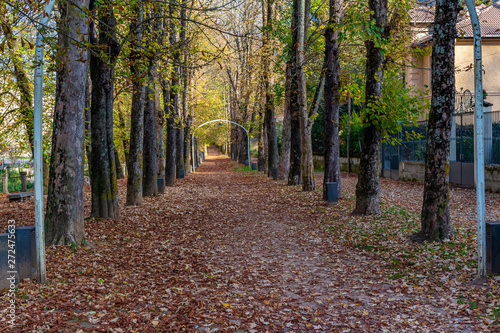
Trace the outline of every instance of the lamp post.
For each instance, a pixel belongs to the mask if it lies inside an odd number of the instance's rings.
[[[36,41],[34,83],[34,178],[35,217],[36,251],[38,283],[46,283],[45,248],[43,197],[43,176],[42,125],[42,121],[43,107],[42,103],[43,93],[43,63],[44,43],[41,31],[48,21],[56,0],[51,0],[44,6],[44,11],[40,20],[38,30]]]
[[[475,6],[474,0],[466,0],[466,4],[469,10],[471,22],[473,30],[474,48],[474,68],[475,90],[475,114],[474,129],[475,133],[474,146],[474,154],[475,158],[474,165],[474,169],[476,188],[477,214],[478,236],[478,279],[485,278],[487,274],[486,259],[486,237],[485,214],[485,186],[484,163],[484,133],[483,100],[482,67],[481,32],[478,18]]]

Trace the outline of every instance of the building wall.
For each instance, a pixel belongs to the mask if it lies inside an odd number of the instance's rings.
[[[483,88],[487,91],[488,95],[486,100],[493,104],[493,110],[500,110],[500,63],[498,60],[500,57],[500,38],[485,38],[482,42],[483,80]],[[455,66],[457,70],[456,75],[456,87],[459,92],[460,88],[469,89],[474,95],[474,72],[473,68],[474,60],[474,55],[473,40],[470,38],[457,41],[455,49],[456,55]],[[467,66],[471,69],[466,71]]]
[[[487,91],[488,95],[486,100],[493,104],[493,111],[500,110],[500,61],[497,60],[500,58],[500,38],[488,38],[483,40],[482,45],[483,71],[483,88]],[[474,55],[473,40],[470,38],[465,38],[461,40],[457,40],[455,50],[456,90],[460,92],[461,88],[470,90],[474,95],[474,72],[473,68],[474,60]],[[409,85],[414,85],[423,90],[431,88],[431,54],[412,59],[413,65],[417,68],[408,68],[407,73],[408,80],[407,81]]]

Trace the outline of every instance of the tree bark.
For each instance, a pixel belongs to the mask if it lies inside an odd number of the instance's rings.
[[[362,151],[358,176],[358,182],[356,186],[356,207],[352,214],[361,215],[366,215],[379,214],[379,149],[381,141],[381,129],[371,121],[370,117],[366,116],[364,120],[364,124],[362,134]],[[380,105],[380,100],[382,96],[382,92],[385,60],[383,52],[372,40],[367,40],[365,44],[367,50],[366,73],[365,104],[369,111],[366,113],[376,114]],[[369,9],[374,13],[369,17],[374,20],[377,28],[384,33],[387,25],[387,0],[369,0]]]
[[[156,87],[155,100],[156,120],[155,124],[156,128],[156,140],[157,148],[156,146],[157,160],[157,170],[158,178],[162,178],[165,179],[165,158],[164,135],[165,114],[160,105],[160,96],[159,91],[160,87]],[[159,192],[163,194],[164,188],[157,188]]]
[[[147,72],[148,81],[146,86],[146,90],[144,108],[144,133],[143,156],[143,196],[151,196],[157,194],[157,163],[156,140],[156,126],[155,122],[156,114],[154,95],[154,79],[153,75],[154,59],[148,59],[149,62]]]
[[[452,120],[454,110],[455,90],[455,74],[454,70],[456,29],[457,17],[459,4],[457,0],[443,0],[437,2],[434,26],[432,54],[432,88],[431,109],[427,128],[426,163],[425,171],[424,194],[421,218],[421,230],[411,238],[416,241],[445,241],[453,237],[453,230],[450,223],[449,198],[449,156]]]
[[[122,106],[118,106],[118,113],[120,125],[120,129],[122,130],[122,144],[124,152],[125,161],[124,161],[126,166],[128,165],[129,155],[129,141],[124,133],[126,130],[127,126],[125,121],[125,117]]]
[[[191,141],[190,139],[191,135],[190,131],[191,131],[192,120],[192,116],[188,115],[185,122],[184,131],[184,156],[185,170],[189,170],[191,153],[190,149]]]
[[[340,168],[340,152],[339,129],[340,85],[340,60],[339,56],[340,50],[340,46],[338,40],[338,30],[342,15],[343,0],[330,0],[329,17],[329,22],[325,32],[325,59],[326,71],[325,76],[324,103],[324,166],[323,199],[327,200],[326,183],[333,182],[337,182],[337,188],[338,198],[342,198],[342,192]]]
[[[303,5],[303,0],[293,0],[292,35],[292,51],[290,63],[292,72],[290,86],[290,112],[291,116],[290,121],[291,124],[290,129],[291,134],[290,147],[290,166],[288,180],[288,185],[297,185],[301,184],[301,167],[300,165],[302,153],[302,148],[300,126],[300,95],[299,87],[300,83],[298,61],[298,52],[299,45],[303,45],[303,39],[300,43],[300,38],[304,39],[303,28],[299,33],[300,17],[300,11],[304,10]]]
[[[88,74],[89,67],[87,66],[86,84],[85,89],[85,106],[84,119],[85,117],[84,139],[85,151],[87,159],[87,164],[89,171],[90,176],[91,160],[91,112],[90,108],[91,102],[91,80]],[[86,56],[90,57],[89,55]]]
[[[304,45],[306,37],[306,16],[306,0],[296,0],[297,10],[297,48],[295,62],[296,60],[297,82],[297,112],[299,117],[301,142],[301,157],[300,161],[301,165],[302,189],[305,191],[311,191],[315,189],[314,170],[312,156],[312,152],[311,131],[313,123],[308,114],[307,109],[307,101],[305,77],[304,66]]]
[[[265,146],[265,128],[264,124],[262,124],[259,130],[258,149],[258,171],[265,172],[266,172],[266,161],[264,148]]]
[[[134,6],[135,14],[134,20],[129,27],[132,32],[132,39],[131,50],[129,58],[131,64],[130,68],[132,75],[132,98],[130,126],[130,140],[129,156],[127,164],[128,177],[127,180],[127,198],[126,205],[142,205],[143,197],[143,155],[144,133],[144,109],[145,87],[143,83],[142,56],[141,58],[140,48],[142,44],[143,30],[143,16],[144,14],[142,5],[140,2]]]
[[[125,177],[123,169],[120,161],[119,154],[116,148],[114,150],[115,159],[115,163],[116,169],[117,179],[124,179]]]
[[[263,38],[264,36],[263,76],[265,95],[265,105],[264,118],[267,142],[267,154],[268,176],[272,176],[272,170],[277,169],[278,165],[278,149],[274,107],[274,94],[272,93],[271,74],[270,76],[271,70],[270,66],[271,62],[270,37],[270,31],[272,28],[272,23],[274,18],[273,9],[274,0],[267,0],[267,15],[264,15],[264,23],[266,27]]]
[[[174,66],[169,85],[169,91],[166,90],[167,86],[166,82],[163,83],[164,95],[164,104],[165,110],[168,110],[167,115],[166,151],[165,152],[166,156],[165,183],[166,186],[173,186],[175,183],[176,173],[177,141],[177,135],[178,131],[176,126],[178,115],[178,106],[179,100],[177,84],[178,82],[177,64],[174,60]],[[174,48],[174,53],[177,46],[176,26],[172,18],[170,24],[170,32],[169,40],[170,46]],[[175,2],[171,2],[169,6],[169,13],[170,17],[174,17],[175,11]]]
[[[166,165],[165,166],[165,186],[174,186],[176,174],[175,175],[176,163],[176,141],[175,118],[175,108],[174,103],[178,102],[175,96],[175,92],[166,88],[167,84],[163,82],[164,110],[166,110],[166,133],[165,156]]]
[[[80,59],[87,60],[87,51],[74,44],[73,40],[87,39],[88,26],[78,7],[86,9],[86,2],[81,0],[75,2],[63,1],[59,2],[60,17],[58,38],[60,63],[57,72],[51,160],[51,164],[48,190],[45,235],[47,244],[81,244],[85,237],[84,226],[84,163],[85,159],[84,146],[84,130],[85,94],[88,66]]]
[[[280,180],[284,180],[288,179],[288,177],[290,166],[290,144],[291,134],[290,128],[291,124],[290,103],[290,94],[291,68],[290,61],[288,61],[286,65],[285,91],[284,112],[282,135],[281,153],[279,157],[279,162],[278,166],[277,179]]]
[[[177,133],[176,134],[176,178],[181,179],[185,177],[184,172],[184,142],[183,125],[183,121],[180,116],[181,115],[177,114],[175,128]]]
[[[100,4],[97,8],[99,23],[98,41],[93,36],[94,25],[91,25],[91,35],[96,53],[91,55],[90,68],[92,83],[91,122],[91,158],[92,216],[96,218],[119,218],[119,211],[113,139],[113,96],[114,66],[120,51],[120,47],[116,39],[116,21],[111,3]],[[95,0],[90,3],[91,10],[95,7]],[[101,52],[107,55],[106,59],[100,56]]]

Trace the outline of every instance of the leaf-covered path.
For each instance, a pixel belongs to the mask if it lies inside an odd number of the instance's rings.
[[[12,331],[70,332],[83,331],[110,332],[230,331],[253,332],[372,332],[386,331],[451,332],[494,331],[497,326],[487,316],[488,302],[482,310],[473,309],[456,297],[465,290],[478,294],[497,293],[495,284],[480,288],[468,285],[469,274],[465,264],[466,275],[445,272],[429,274],[424,262],[414,281],[410,279],[415,262],[396,267],[388,264],[396,254],[399,261],[405,261],[403,253],[372,251],[375,246],[348,235],[356,235],[356,218],[347,216],[352,207],[352,195],[356,177],[343,174],[346,197],[336,207],[327,207],[321,200],[320,192],[303,193],[299,187],[287,187],[256,172],[234,172],[235,164],[223,156],[211,156],[198,170],[160,196],[146,198],[143,207],[121,207],[122,218],[116,221],[86,220],[86,230],[90,245],[76,249],[61,246],[48,248],[48,284],[43,286],[27,281],[21,283],[17,297],[16,326]],[[21,224],[32,224],[32,202],[0,207],[7,218],[15,218]],[[396,193],[406,186],[410,188],[421,185],[383,181],[392,191],[382,195],[389,204]],[[0,331],[7,329],[4,315],[8,299],[6,293],[0,293]],[[410,247],[401,236],[390,234],[383,241],[396,239],[394,247]],[[120,201],[124,203],[125,181],[120,181]],[[371,223],[383,223],[375,219]]]

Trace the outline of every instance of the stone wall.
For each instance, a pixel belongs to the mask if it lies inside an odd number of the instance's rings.
[[[314,155],[313,158],[314,168],[317,169],[324,169],[324,156],[320,155]],[[359,158],[351,158],[351,172],[356,173],[358,173],[359,169]],[[345,157],[340,157],[340,167],[342,172],[348,172],[348,159]]]
[[[499,193],[500,191],[500,166],[498,165],[486,165],[485,168],[485,187],[486,191]]]
[[[423,182],[425,177],[425,163],[423,162],[400,162],[399,165],[399,179],[404,180],[411,180]]]

